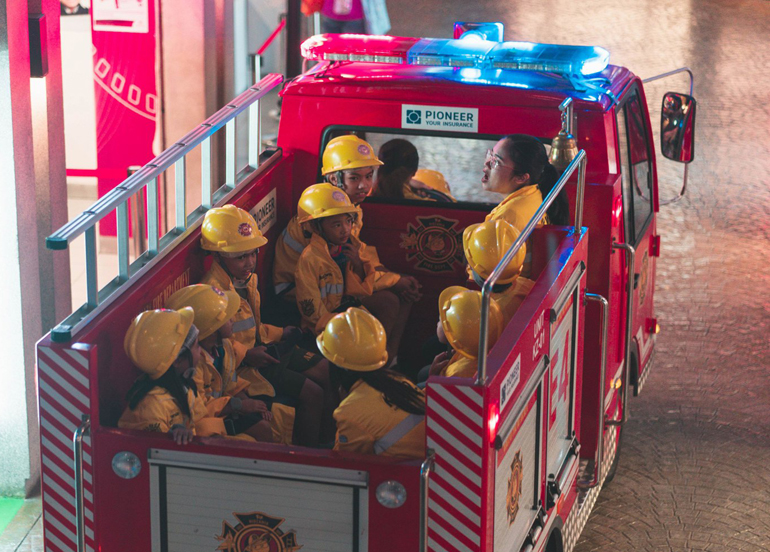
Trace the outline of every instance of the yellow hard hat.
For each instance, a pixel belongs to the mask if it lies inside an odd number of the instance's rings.
[[[429,169],[418,169],[413,178],[421,182],[427,186],[446,195],[451,197],[451,191],[447,182],[441,172]]]
[[[360,308],[350,307],[345,312],[335,315],[327,324],[324,330],[317,338],[317,345],[322,354],[331,362],[341,367],[354,371],[367,372],[376,370],[384,366],[388,358],[386,347],[387,338],[382,324],[370,313]]]
[[[132,363],[154,380],[164,375],[177,358],[194,320],[194,312],[192,308],[187,307],[179,310],[162,309],[143,312],[133,320],[126,333],[124,340],[124,350]]]
[[[303,192],[298,203],[298,222],[302,223],[321,218],[347,213],[357,213],[358,209],[351,202],[347,194],[329,183],[319,183],[308,187]]]
[[[453,349],[467,358],[474,359],[478,358],[481,305],[481,292],[469,290],[458,286],[452,286],[441,293],[439,300],[439,313],[444,332]],[[499,306],[495,301],[491,299],[489,311],[488,338],[488,349],[492,348],[502,332],[503,326],[503,316]]]
[[[498,263],[518,237],[520,233],[513,225],[503,219],[498,219],[468,226],[463,233],[463,248],[468,263],[472,270],[484,279],[488,278]],[[510,283],[519,275],[526,256],[526,245],[523,245],[502,273],[497,283],[501,284]]]
[[[255,220],[248,212],[233,205],[226,205],[222,207],[210,209],[205,215],[201,230],[201,245],[204,250],[229,253],[239,253],[254,250],[266,244],[267,240],[260,231]]]
[[[195,284],[181,289],[174,293],[166,302],[166,307],[175,310],[190,306],[195,312],[195,324],[199,331],[199,340],[210,336],[220,328],[238,312],[241,303],[239,294],[234,291],[223,291],[211,285]]]
[[[356,169],[366,167],[383,165],[383,163],[377,158],[371,145],[367,142],[353,135],[344,135],[332,139],[326,146],[323,153],[323,161],[322,174],[324,175],[343,170]]]

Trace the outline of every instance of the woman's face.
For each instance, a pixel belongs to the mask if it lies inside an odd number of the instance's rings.
[[[514,164],[508,155],[504,147],[505,140],[500,140],[486,157],[483,168],[483,173],[481,181],[484,190],[508,195],[522,186],[528,179],[528,175],[514,175]]]

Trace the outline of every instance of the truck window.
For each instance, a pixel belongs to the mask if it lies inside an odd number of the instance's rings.
[[[462,137],[431,135],[423,135],[355,129],[336,129],[326,134],[321,150],[330,139],[343,134],[354,133],[371,144],[375,152],[379,152],[382,145],[395,138],[408,140],[416,147],[419,155],[419,168],[440,171],[450,187],[452,195],[458,202],[497,204],[504,198],[499,194],[483,191],[481,183],[482,169],[487,149],[493,148],[499,138],[487,136],[475,137]]]
[[[651,217],[652,209],[651,175],[649,145],[645,134],[644,115],[638,94],[635,90],[630,93],[627,101],[617,109],[618,149],[620,157],[625,218],[626,240],[630,243],[636,243]]]

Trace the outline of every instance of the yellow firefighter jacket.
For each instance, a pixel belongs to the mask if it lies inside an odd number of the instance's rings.
[[[264,395],[270,397],[275,397],[274,387],[253,367],[241,367],[237,374],[235,369],[241,359],[237,357],[229,339],[225,339],[221,342],[224,348],[223,369],[223,374],[219,373],[214,364],[213,358],[206,352],[202,351],[201,362],[193,378],[199,390],[206,398],[206,406],[210,416],[219,416],[231,397],[235,396],[245,390],[249,396]],[[295,414],[294,408],[280,403],[273,403],[271,410],[273,417],[270,422],[274,442],[288,444],[292,443],[293,426]],[[224,393],[222,393],[222,386],[223,380],[229,382]]]
[[[283,333],[282,328],[261,323],[260,310],[260,295],[257,288],[257,277],[253,274],[247,285],[247,292],[248,300],[241,298],[241,305],[233,320],[233,334],[231,341],[235,353],[238,358],[243,359],[247,351],[258,344],[269,343],[280,340]],[[210,269],[203,277],[201,283],[211,285],[223,290],[236,291],[231,278],[215,259]]]
[[[499,293],[493,293],[492,297],[499,305],[503,313],[504,325],[507,325],[523,302],[535,284],[536,282],[518,275],[511,284],[509,288]]]
[[[135,429],[163,433],[168,433],[175,424],[183,425],[193,430],[196,436],[227,435],[222,419],[210,417],[208,413],[203,394],[199,392],[197,397],[190,388],[187,397],[192,419],[183,414],[175,400],[167,390],[159,386],[152,389],[139,403],[134,410],[126,407],[118,423],[118,427],[126,429]]]
[[[502,201],[486,216],[485,221],[501,219],[505,220],[510,223],[521,232],[527,224],[532,218],[544,199],[537,185],[529,185],[521,188],[510,194]],[[547,223],[547,217],[544,217],[538,224],[539,227]]]
[[[450,361],[444,368],[440,374],[440,376],[449,377],[459,377],[470,378],[475,377],[477,371],[478,361],[477,359],[471,359],[464,356],[457,352],[455,352]]]
[[[406,456],[414,458],[425,458],[425,429],[424,416],[420,415],[410,414],[387,403],[381,393],[359,379],[352,387],[349,394],[334,412],[334,417],[337,423],[337,433],[334,450],[389,456]]]
[[[295,276],[297,305],[302,316],[302,327],[319,334],[323,331],[328,321],[334,316],[334,312],[340,305],[344,295],[350,295],[359,299],[372,294],[375,275],[375,268],[366,253],[366,245],[351,235],[351,244],[360,247],[359,254],[364,266],[365,277],[363,280],[353,271],[351,263],[347,263],[344,278],[342,271],[332,258],[327,243],[321,236],[314,234],[309,245],[303,252],[298,263]]]
[[[485,221],[501,219],[508,222],[521,232],[532,218],[542,203],[543,197],[537,185],[529,185],[521,188],[510,194],[502,201],[485,217]],[[532,256],[530,239],[527,244],[527,248],[522,275],[529,276],[531,272],[531,264]],[[546,214],[536,226],[542,226],[549,223]],[[468,275],[472,276],[468,267]]]
[[[301,254],[310,242],[298,221],[295,215],[276,241],[273,274],[273,281],[276,294],[284,293],[284,297],[289,300],[296,300],[296,291],[294,287],[296,267]],[[378,291],[390,288],[400,280],[400,274],[387,271],[380,261],[375,247],[367,245],[366,254],[373,264],[376,270],[373,290]],[[353,226],[351,234],[358,239],[362,228],[363,212],[359,209],[357,219]]]

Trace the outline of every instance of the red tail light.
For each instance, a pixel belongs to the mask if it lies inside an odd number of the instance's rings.
[[[499,410],[497,404],[490,405],[488,421],[489,439],[490,444],[494,442],[496,436],[497,426],[499,419]]]

